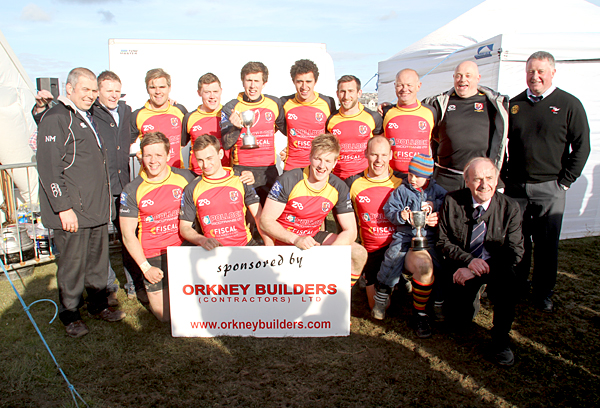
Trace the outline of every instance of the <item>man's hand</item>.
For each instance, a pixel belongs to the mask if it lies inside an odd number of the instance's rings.
[[[78,231],[78,221],[77,216],[72,209],[59,212],[59,216],[62,224],[62,228],[64,231],[74,233]]]
[[[313,237],[307,236],[300,236],[295,239],[293,244],[300,249],[304,250],[309,249],[315,246],[319,246],[321,245],[312,238]]]
[[[240,113],[232,109],[232,112],[229,118],[229,122],[234,126],[237,128],[241,129],[243,127]]]
[[[245,171],[242,171],[239,178],[241,182],[247,185],[251,185],[254,184],[255,180],[254,175],[251,171],[247,170],[243,170]]]
[[[490,269],[488,264],[484,260],[479,258],[475,258],[469,263],[468,268],[477,276],[481,276],[481,275],[489,273]]]
[[[433,227],[437,226],[439,219],[438,212],[434,212],[427,216],[426,223],[428,226]]]
[[[460,285],[464,286],[466,282],[467,281],[475,277],[474,273],[468,268],[460,268],[454,273],[453,278],[453,282]]]
[[[164,272],[160,269],[156,267],[151,267],[150,269],[145,272],[144,271],[144,276],[151,284],[155,284],[159,282],[163,279],[164,275]]]
[[[39,113],[46,109],[47,105],[54,99],[53,95],[47,90],[39,90],[35,97],[36,103],[36,113]]]
[[[284,150],[280,151],[279,156],[282,162],[285,162],[285,160],[287,157],[287,149],[282,149]]]
[[[204,240],[201,244],[201,247],[208,251],[209,251],[217,247],[221,246],[221,245],[217,239],[213,238],[206,238],[206,236]]]
[[[377,106],[377,112],[381,115],[383,116],[383,108],[391,105],[389,102],[385,102]]]

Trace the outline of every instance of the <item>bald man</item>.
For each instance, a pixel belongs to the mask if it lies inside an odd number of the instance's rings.
[[[474,157],[489,157],[498,169],[501,169],[507,145],[508,121],[508,97],[478,83],[481,78],[477,64],[471,61],[464,61],[457,66],[454,72],[454,87],[444,93],[424,99],[422,103],[432,105],[436,110],[437,115],[432,135],[432,151],[436,164],[433,179],[448,191],[454,191],[465,187],[462,169]]]
[[[414,69],[403,69],[397,73],[395,81],[395,88],[397,99],[397,104],[393,106],[387,103],[382,104],[383,121],[385,137],[389,139],[392,146],[392,152],[393,156],[390,165],[397,177],[406,178],[410,161],[417,154],[430,155],[430,148],[431,136],[437,114],[433,107],[420,103],[417,96],[421,86],[419,75]]]

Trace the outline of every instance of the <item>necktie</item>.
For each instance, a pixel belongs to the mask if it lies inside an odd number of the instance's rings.
[[[530,98],[534,103],[536,103],[542,100],[543,96],[539,96],[531,95]]]
[[[483,206],[479,206],[474,209],[473,217],[476,222],[473,226],[472,230],[470,246],[470,251],[473,256],[477,258],[481,257],[483,251],[483,247],[485,236],[487,229],[485,222],[480,220],[481,215],[485,212]]]

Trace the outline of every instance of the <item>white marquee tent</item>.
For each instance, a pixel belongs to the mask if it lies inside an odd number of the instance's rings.
[[[379,64],[379,102],[396,100],[393,84],[396,72],[405,68],[415,69],[421,77],[423,83],[419,95],[419,99],[448,90],[453,86],[452,73],[457,64],[466,60],[472,60],[478,64],[482,78],[480,84],[488,86],[512,97],[525,90],[525,62],[529,55],[540,50],[551,52],[556,59],[556,73],[554,84],[578,97],[584,105],[590,122],[592,151],[582,175],[567,193],[567,204],[561,238],[572,238],[600,234],[600,8],[583,0],[487,0],[467,12],[456,19]]]

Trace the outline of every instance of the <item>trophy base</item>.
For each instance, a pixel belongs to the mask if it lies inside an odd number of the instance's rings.
[[[418,251],[425,250],[429,249],[429,247],[427,239],[423,237],[419,237],[421,238],[413,238],[411,242],[411,250],[414,251]]]
[[[255,144],[251,144],[249,145],[242,145],[240,148],[240,149],[245,150],[256,149],[260,147],[259,145]]]

